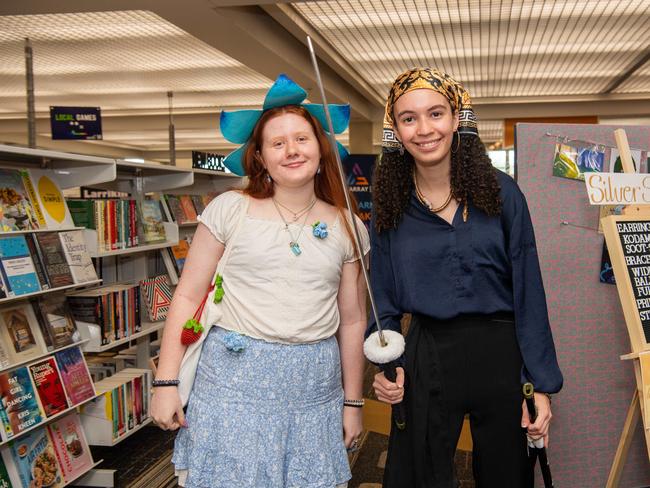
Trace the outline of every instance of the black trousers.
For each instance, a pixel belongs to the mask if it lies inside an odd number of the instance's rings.
[[[458,485],[453,468],[455,450],[465,415],[469,414],[473,445],[473,470],[477,488],[529,488],[533,486],[533,475],[528,462],[525,431],[521,427],[522,404],[521,375],[522,360],[515,333],[514,320],[510,314],[497,314],[489,316],[463,316],[447,321],[438,321],[422,316],[414,316],[408,336],[405,354],[405,367],[407,378],[404,404],[406,408],[407,428],[402,431],[392,428],[383,488],[454,488]]]

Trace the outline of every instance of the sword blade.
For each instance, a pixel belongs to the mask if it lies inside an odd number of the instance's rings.
[[[332,121],[329,110],[315,52],[311,38],[307,35],[307,40],[311,59],[325,112],[326,119],[328,126],[328,134],[337,163],[338,171],[345,197],[347,209],[349,214],[355,240],[356,246],[360,253],[363,253],[360,236],[355,216],[353,212],[344,171],[338,150]],[[388,343],[385,340],[369,278],[362,256],[361,257],[361,267],[371,305],[372,312],[376,323],[379,336],[382,347]]]

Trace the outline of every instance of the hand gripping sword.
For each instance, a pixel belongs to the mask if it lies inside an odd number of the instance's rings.
[[[405,343],[402,334],[394,331],[382,329],[367,270],[363,262],[363,255],[360,262],[364,280],[367,288],[373,315],[378,330],[371,334],[364,343],[364,353],[369,360],[377,364],[381,364],[386,378],[392,382],[396,381],[396,360],[404,353]],[[362,252],[360,235],[348,192],[345,174],[337,147],[333,125],[328,106],[315,52],[311,38],[307,35],[307,41],[314,70],[321,96],[328,128],[328,135],[336,158],[338,170],[354,235],[356,249]],[[400,429],[405,429],[404,405],[400,403],[393,406],[393,416],[396,426]]]
[[[529,458],[531,465],[531,469],[534,469],[537,457],[539,459],[541,472],[545,488],[553,488],[553,483],[546,449],[543,438],[535,440],[528,437],[528,441]],[[537,411],[534,398],[534,388],[532,383],[525,383],[523,386],[523,392],[530,420],[533,424],[537,417]]]

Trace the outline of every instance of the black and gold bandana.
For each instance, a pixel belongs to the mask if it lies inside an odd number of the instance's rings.
[[[404,94],[415,89],[428,89],[438,92],[447,98],[454,112],[459,112],[459,124],[458,131],[459,135],[469,135],[478,136],[477,120],[471,104],[470,96],[462,85],[446,74],[432,68],[413,68],[398,76],[390,90],[386,105],[384,121],[382,145],[383,150],[390,152],[401,149],[401,144],[395,135],[393,128],[394,122],[393,110],[395,102]]]

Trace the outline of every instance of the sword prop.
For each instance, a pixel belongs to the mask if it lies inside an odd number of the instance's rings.
[[[533,470],[538,457],[545,488],[553,488],[553,483],[546,449],[543,438],[537,440],[533,440],[528,436],[528,442],[529,456],[531,464]],[[530,420],[533,424],[537,417],[537,411],[534,398],[534,388],[532,383],[525,383],[523,386],[523,392]]]
[[[385,377],[390,381],[395,382],[396,378],[396,365],[395,360],[403,354],[405,346],[403,335],[397,332],[382,329],[367,271],[361,255],[361,268],[367,289],[373,315],[378,329],[367,338],[364,344],[364,353],[369,360],[375,363],[383,365]],[[328,127],[328,133],[336,160],[339,174],[349,216],[357,249],[362,252],[360,235],[347,188],[345,174],[337,147],[333,125],[328,106],[315,52],[311,38],[306,36],[311,58],[322,100]],[[393,406],[393,415],[396,425],[400,429],[405,429],[404,405],[400,403]]]

